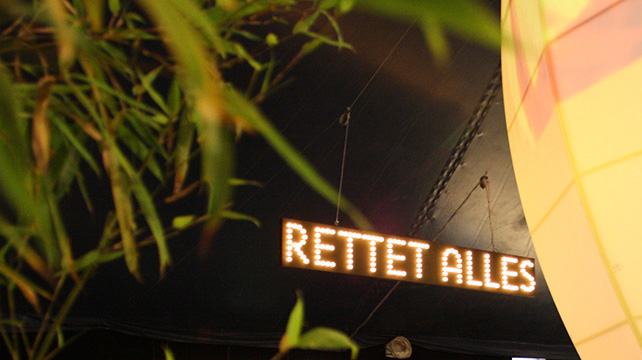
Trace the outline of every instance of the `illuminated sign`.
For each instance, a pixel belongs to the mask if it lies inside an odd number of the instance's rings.
[[[406,281],[524,296],[534,296],[536,288],[534,260],[529,258],[464,248],[445,244],[396,236],[379,234],[291,219],[284,219],[282,226],[282,262],[283,266]]]

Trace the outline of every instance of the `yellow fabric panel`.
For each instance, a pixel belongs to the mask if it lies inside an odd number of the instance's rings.
[[[522,93],[519,85],[518,78],[513,75],[517,73],[517,65],[514,51],[501,51],[501,58],[502,74],[508,74],[511,76],[502,76],[502,88],[504,100],[505,115],[508,127],[509,129],[517,111],[521,103]],[[511,20],[509,15],[505,19],[505,25],[502,29],[502,47],[513,49],[513,41],[511,29]]]
[[[516,122],[508,134],[518,188],[529,228],[533,232],[558,200],[573,182],[573,177],[567,155],[566,156],[564,141],[561,135],[556,112],[552,113],[548,125],[540,136],[536,144],[523,110],[519,111]]]
[[[605,269],[588,222],[582,209],[578,189],[574,184],[555,207],[533,235],[534,246],[556,305],[563,319],[570,336],[575,341],[587,338],[608,328],[625,321],[626,319]],[[521,195],[527,198],[537,198],[541,192],[536,188],[531,188],[531,193]]]
[[[594,221],[597,231],[625,300],[633,316],[642,316],[642,242],[639,229],[641,224],[642,206],[642,155],[612,165],[582,177],[582,181],[586,200]]]
[[[620,0],[566,0],[562,1],[558,0],[539,0],[542,11],[546,38],[549,42],[565,32],[608,8]]]
[[[590,340],[577,346],[577,350],[582,360],[609,360],[613,359],[630,360],[642,360],[642,353],[632,333],[628,324],[624,324],[600,336]]]
[[[578,171],[582,173],[620,158],[642,151],[642,102],[639,89],[642,82],[642,59],[616,72],[594,85],[560,104],[568,132],[570,149],[574,154]],[[619,123],[615,127],[614,122]]]

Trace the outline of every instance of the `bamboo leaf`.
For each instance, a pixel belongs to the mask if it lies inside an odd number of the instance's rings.
[[[54,25],[58,47],[58,56],[60,63],[63,68],[69,68],[74,61],[76,50],[75,41],[76,43],[76,35],[69,20],[69,15],[65,9],[62,1],[56,0],[45,0],[52,21]]]
[[[296,347],[303,349],[326,350],[336,350],[349,349],[351,352],[351,359],[356,359],[358,354],[359,348],[346,334],[334,329],[322,327],[317,327],[306,332],[301,336]]]
[[[40,174],[45,175],[48,171],[48,167],[51,156],[51,136],[50,121],[47,112],[52,86],[56,79],[51,76],[45,76],[38,81],[37,88],[36,102],[32,122],[31,133],[32,137],[31,141],[33,154],[36,164],[36,171]]]
[[[174,164],[175,172],[173,193],[176,194],[181,191],[186,178],[189,167],[189,159],[192,146],[192,142],[194,134],[195,126],[186,115],[181,117],[179,127],[176,145],[174,151]]]
[[[357,7],[404,21],[412,21],[418,18],[421,19],[425,16],[433,18],[446,29],[457,35],[480,44],[499,49],[500,41],[500,28],[498,17],[489,9],[480,2],[471,0],[439,0],[435,1],[413,0],[398,0],[393,2],[374,0],[361,0],[356,2]]]
[[[438,64],[443,66],[449,59],[449,48],[446,34],[442,26],[437,19],[430,16],[425,16],[421,23],[422,23],[427,44]]]
[[[263,183],[259,182],[260,181],[249,180],[243,179],[234,178],[230,179],[229,184],[232,186],[255,186],[261,188],[263,187]]]
[[[85,10],[90,26],[93,31],[101,31],[103,27],[104,15],[104,0],[84,0]]]
[[[321,177],[311,164],[291,145],[265,117],[256,106],[244,97],[230,86],[225,88],[224,95],[226,100],[225,104],[229,113],[244,119],[258,132],[262,135],[287,164],[313,189],[331,203],[336,204],[338,193],[326,180]],[[371,225],[358,209],[348,201],[344,199],[341,202],[341,209],[349,215],[356,225],[363,229],[370,229]]]
[[[163,346],[163,351],[165,356],[165,360],[175,360],[174,354],[168,346]]]
[[[259,228],[261,227],[261,222],[257,219],[254,217],[244,214],[229,210],[223,210],[221,213],[221,217],[232,220],[240,220],[252,222],[253,224]]]
[[[175,217],[172,221],[172,225],[174,228],[179,230],[184,228],[190,225],[196,217],[195,215],[185,215],[183,216],[179,216]]]
[[[51,116],[51,120],[56,127],[66,138],[78,153],[88,164],[93,170],[96,174],[100,174],[101,170],[96,161],[84,144],[87,138],[86,136],[81,136],[74,134],[73,130],[69,126],[64,120],[59,117],[54,115],[55,116]]]
[[[279,352],[284,353],[293,347],[297,347],[300,341],[304,318],[304,305],[301,293],[297,290],[297,300],[290,314],[285,333],[282,338],[279,345]]]
[[[74,267],[74,262],[71,248],[71,244],[60,215],[57,203],[56,203],[51,189],[45,178],[40,182],[49,209],[49,213],[56,236],[59,249],[62,255],[62,261],[61,266],[63,270],[71,274],[75,277],[77,277],[76,271]]]
[[[106,170],[110,178],[113,198],[118,222],[127,266],[131,274],[140,281],[139,265],[138,262],[138,252],[134,235],[135,225],[131,200],[129,191],[127,189],[127,182],[119,165],[118,158],[114,153],[111,144],[108,143],[102,151],[103,161]]]
[[[171,265],[171,257],[167,246],[163,228],[151,196],[147,190],[139,175],[134,169],[117,147],[112,145],[112,149],[120,165],[128,177],[135,197],[157,245],[159,252],[160,270],[162,277],[167,266]],[[125,249],[127,256],[127,249]]]
[[[164,113],[169,114],[169,110],[163,98],[156,90],[153,86],[153,83],[164,66],[161,65],[155,69],[144,75],[138,74],[141,81],[141,84],[147,93],[151,98],[161,109]]]
[[[0,67],[0,170],[0,189],[6,200],[19,215],[22,220],[26,219],[28,214],[33,212],[33,200],[30,188],[32,182],[30,168],[31,164],[27,142],[27,129],[19,119],[18,115],[19,109],[19,102],[16,96],[16,92],[6,73]]]
[[[304,33],[309,31],[311,27],[315,22],[320,14],[320,11],[315,11],[315,12],[308,16],[298,21],[293,28],[292,31],[293,34]]]
[[[198,123],[198,132],[201,151],[201,158],[202,176],[204,180],[208,185],[208,214],[213,215],[210,225],[215,226],[219,220],[220,212],[227,206],[230,201],[232,192],[229,183],[232,176],[234,166],[233,143],[230,133],[219,124],[201,119]]]
[[[47,264],[41,256],[30,246],[26,240],[29,233],[8,223],[4,218],[0,218],[0,233],[6,240],[16,251],[19,257],[23,259],[31,268],[43,278],[49,281],[52,277]]]
[[[211,45],[215,48],[217,52],[223,56],[225,55],[224,45],[223,40],[220,35],[215,22],[211,20],[203,10],[192,1],[178,0],[169,0],[176,8],[184,16],[195,26],[200,30]]]
[[[220,102],[219,75],[215,66],[215,62],[206,50],[201,36],[174,7],[168,5],[170,0],[138,0],[140,4],[160,28],[164,38],[165,43],[180,65],[183,84],[188,91],[188,95],[194,99],[194,105],[205,121],[221,122],[223,118]]]
[[[52,298],[51,294],[46,291],[35,284],[22,274],[8,266],[4,263],[0,261],[0,273],[16,284],[30,304],[39,312],[39,304],[38,295],[50,300]]]

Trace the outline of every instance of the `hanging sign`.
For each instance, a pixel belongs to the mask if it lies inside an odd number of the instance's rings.
[[[290,219],[283,219],[282,228],[282,262],[283,266],[414,282],[524,296],[534,296],[536,288],[534,259],[492,252],[476,250],[428,241],[375,233]]]

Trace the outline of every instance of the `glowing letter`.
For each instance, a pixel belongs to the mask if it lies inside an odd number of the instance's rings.
[[[310,261],[302,250],[302,247],[306,244],[308,236],[307,237],[306,231],[301,224],[291,223],[291,222],[286,225],[286,240],[286,262],[293,262],[293,250],[294,250],[303,263],[307,265]],[[297,230],[300,235],[300,239],[297,243],[293,241],[293,230]]]
[[[482,281],[474,279],[473,258],[473,252],[471,251],[466,251],[466,262],[467,266],[466,270],[467,278],[467,282],[466,280],[467,285],[478,286],[482,286]]]
[[[431,247],[430,246],[429,244],[410,241],[409,243],[408,241],[408,246],[417,248],[416,249],[416,278],[422,278],[423,276],[423,255],[422,250],[427,250]]]
[[[321,234],[327,234],[334,235],[335,230],[315,227],[314,240],[315,243],[314,248],[315,258],[314,264],[318,266],[333,268],[336,267],[336,263],[333,261],[326,261],[321,259],[321,251],[334,251],[336,246],[328,244],[321,243]]]
[[[443,252],[442,259],[442,282],[448,282],[450,273],[454,273],[457,274],[457,283],[462,285],[463,281],[463,266],[461,256],[458,250],[452,248],[448,248]],[[449,266],[449,259],[450,255],[454,255],[456,259],[456,267]]]
[[[485,287],[493,288],[496,289],[500,288],[500,284],[491,281],[491,255],[487,253],[485,254],[484,255],[484,265],[485,269],[484,274],[484,283]]]
[[[535,290],[536,283],[535,278],[532,273],[526,270],[526,267],[530,268],[534,268],[534,265],[532,261],[528,260],[523,260],[520,265],[520,273],[529,281],[529,285],[528,286],[524,285],[521,285],[520,287],[522,291],[529,293]]]
[[[509,284],[509,277],[515,277],[519,274],[515,271],[508,269],[508,263],[515,264],[518,262],[518,259],[513,257],[507,256],[502,256],[502,288],[511,291],[516,291],[520,289],[517,285]]]
[[[393,253],[393,246],[398,245],[405,246],[407,241],[398,239],[388,238],[387,241],[387,274],[390,275],[405,277],[407,274],[407,272],[402,270],[397,270],[393,268],[393,261],[406,261],[406,256]]]

